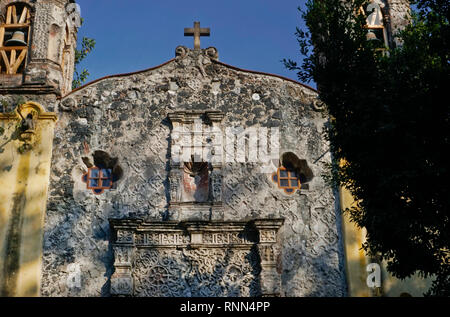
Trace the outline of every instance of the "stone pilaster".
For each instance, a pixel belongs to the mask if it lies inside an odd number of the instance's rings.
[[[261,262],[261,277],[260,279],[262,296],[280,296],[281,284],[280,274],[277,271],[277,265],[276,260],[278,255],[275,253],[275,249],[274,247],[277,242],[277,233],[284,221],[277,219],[270,221],[255,220],[255,226],[259,232],[259,238],[258,249]]]

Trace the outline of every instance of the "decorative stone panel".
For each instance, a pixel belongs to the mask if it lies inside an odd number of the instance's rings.
[[[280,296],[280,275],[276,270],[276,261],[277,255],[273,246],[277,243],[277,233],[284,221],[280,219],[267,219],[244,222],[147,222],[139,219],[110,219],[115,238],[113,243],[115,272],[111,278],[111,295],[122,296],[271,296]]]

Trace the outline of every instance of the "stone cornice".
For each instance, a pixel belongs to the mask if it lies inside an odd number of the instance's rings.
[[[275,243],[278,230],[284,224],[284,219],[260,219],[245,221],[185,221],[181,222],[173,221],[146,221],[142,219],[127,219],[109,219],[110,225],[115,233],[115,243],[148,246],[171,246],[194,244],[197,246],[235,245],[247,245],[262,242],[268,242]],[[152,237],[144,236],[146,234],[152,234]],[[270,236],[270,240],[265,237]]]

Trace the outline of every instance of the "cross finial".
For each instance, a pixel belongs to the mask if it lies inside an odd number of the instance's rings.
[[[199,50],[200,48],[200,36],[210,36],[210,28],[200,28],[200,22],[194,22],[194,28],[185,28],[184,31],[184,36],[194,36],[194,50]]]

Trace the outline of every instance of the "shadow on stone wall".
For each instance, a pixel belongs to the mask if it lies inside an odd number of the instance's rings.
[[[35,211],[31,212],[32,206],[38,206],[43,194],[39,191],[31,193],[16,193],[13,198],[10,218],[4,242],[4,254],[6,255],[2,263],[0,274],[1,275],[0,296],[4,297],[19,296],[35,296],[39,286],[33,278],[28,279],[24,272],[24,268],[31,269],[39,265],[41,257],[40,250],[35,248],[36,244],[36,238],[43,234],[39,225],[41,222],[41,214]]]

